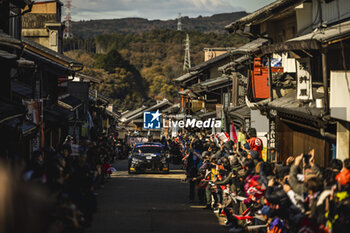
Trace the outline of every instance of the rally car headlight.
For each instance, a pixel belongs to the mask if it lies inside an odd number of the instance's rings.
[[[137,163],[141,161],[141,160],[136,158],[132,158],[132,162],[135,163]]]

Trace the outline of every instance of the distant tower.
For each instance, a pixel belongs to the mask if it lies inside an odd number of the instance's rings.
[[[180,12],[178,18],[177,29],[178,31],[182,31],[181,15],[181,14]]]
[[[70,2],[69,0],[65,2],[65,27],[64,31],[63,36],[65,39],[69,38],[73,38],[73,35],[71,29],[72,29],[71,26],[71,9],[72,5],[71,4],[71,0]]]
[[[190,41],[188,33],[186,33],[185,48],[185,54],[183,70],[187,70],[188,71],[191,67],[190,50]]]

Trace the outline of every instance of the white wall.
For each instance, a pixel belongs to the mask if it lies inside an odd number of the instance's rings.
[[[297,24],[297,33],[299,36],[302,35],[306,34],[312,31],[312,25],[313,19],[312,8],[313,4],[310,2],[306,3],[303,3],[298,6],[295,8],[296,12]]]
[[[331,71],[330,92],[330,107],[331,117],[342,120],[350,122],[350,71],[344,72],[346,71]]]
[[[269,121],[267,117],[261,114],[259,110],[251,110],[251,127],[256,129],[257,133],[257,135],[263,142],[264,147],[267,147],[267,138],[265,135],[268,133],[269,129]]]
[[[331,71],[330,94],[330,107],[331,117],[337,119],[342,120],[341,122],[337,122],[337,128],[336,155],[337,159],[343,160],[349,158],[350,150],[350,71]]]

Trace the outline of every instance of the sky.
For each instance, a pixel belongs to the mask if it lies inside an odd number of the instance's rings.
[[[96,19],[109,19],[131,17],[138,17],[150,19],[159,19],[164,20],[177,18],[179,13],[181,12],[182,16],[196,17],[200,16],[208,16],[220,13],[226,13],[238,11],[242,11],[252,12],[274,1],[275,0],[72,0],[72,11],[71,15],[73,21]],[[60,1],[65,2],[65,0]]]

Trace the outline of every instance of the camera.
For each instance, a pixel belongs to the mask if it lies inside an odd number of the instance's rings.
[[[290,185],[289,182],[288,178],[284,180],[284,184],[289,185]]]
[[[309,164],[309,159],[310,161],[311,155],[309,154],[304,154],[303,157],[305,164]]]

